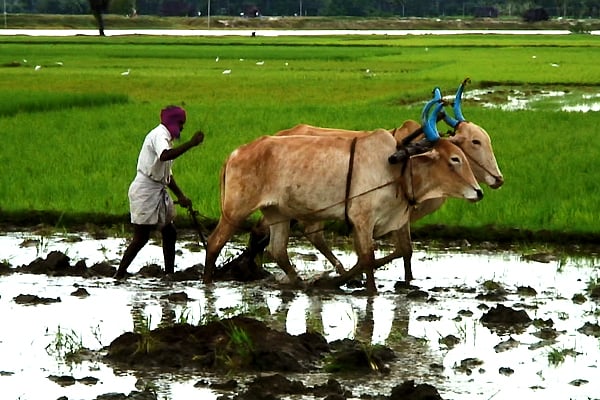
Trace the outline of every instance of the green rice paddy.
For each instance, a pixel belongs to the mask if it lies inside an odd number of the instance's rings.
[[[43,222],[56,226],[83,222],[128,224],[127,188],[134,175],[139,148],[146,133],[159,123],[159,110],[167,104],[184,105],[189,117],[181,139],[186,140],[198,128],[206,132],[205,142],[176,161],[174,171],[178,183],[202,215],[215,220],[219,215],[219,170],[227,155],[241,144],[301,123],[351,129],[393,128],[407,119],[418,119],[422,106],[435,86],[452,95],[465,76],[473,80],[466,90],[493,88],[565,91],[593,97],[600,93],[600,42],[592,35],[543,36],[483,35],[360,37],[72,37],[68,38],[0,37],[0,125],[4,142],[0,154],[0,221]],[[490,135],[506,184],[499,190],[484,188],[485,198],[478,204],[452,199],[440,210],[424,219],[419,225],[442,224],[458,228],[545,231],[598,237],[600,204],[598,127],[600,123],[600,112],[572,113],[562,112],[555,97],[550,105],[532,110],[509,111],[485,107],[472,100],[462,106],[466,118],[484,127]],[[506,102],[506,96],[496,96],[496,103]]]

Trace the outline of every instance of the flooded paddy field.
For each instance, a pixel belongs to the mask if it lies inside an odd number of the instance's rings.
[[[250,379],[273,374],[268,372],[204,371],[187,368],[138,368],[112,362],[105,357],[111,342],[125,333],[185,323],[196,326],[241,315],[265,322],[270,328],[296,336],[315,331],[331,344],[348,338],[362,343],[367,350],[381,344],[395,353],[382,369],[329,372],[323,368],[311,371],[280,373],[288,379],[316,387],[334,379],[345,389],[341,398],[390,398],[393,388],[407,381],[434,386],[442,399],[594,399],[600,398],[600,384],[597,379],[600,354],[600,333],[597,285],[600,268],[600,257],[596,253],[565,255],[543,248],[520,250],[496,250],[492,244],[479,249],[462,242],[455,247],[435,248],[424,243],[417,244],[413,259],[414,287],[404,289],[396,284],[403,279],[402,260],[397,260],[376,272],[378,294],[370,297],[351,287],[338,291],[299,290],[282,285],[283,272],[270,263],[265,267],[273,276],[257,283],[218,282],[208,288],[198,280],[176,281],[142,273],[154,264],[162,265],[161,248],[155,243],[143,249],[128,271],[134,275],[121,284],[108,276],[55,276],[25,272],[24,267],[57,251],[67,256],[71,265],[83,262],[88,268],[98,264],[116,267],[128,241],[122,238],[94,238],[86,234],[61,234],[42,236],[29,232],[0,234],[0,316],[0,385],[3,399],[61,399],[134,398],[130,393],[149,389],[155,398],[171,400],[236,398]],[[309,280],[331,269],[324,258],[300,239],[291,244],[290,253],[302,277]],[[191,235],[178,241],[177,271],[204,262],[204,252]],[[524,318],[497,323],[489,319],[500,309]],[[354,254],[339,247],[335,252],[348,268],[355,263]],[[326,398],[322,395],[283,393],[274,397],[294,399]],[[239,254],[245,246],[231,242],[224,253],[224,259]],[[72,359],[68,357],[70,350],[89,349],[92,356]],[[378,255],[389,252],[382,241]],[[239,384],[227,386],[233,379]]]
[[[600,93],[598,93],[596,88],[558,88],[550,89],[542,87],[526,87],[522,86],[514,87],[492,85],[484,89],[477,89],[469,91],[465,96],[465,100],[475,103],[487,108],[496,108],[508,111],[531,110],[550,110],[564,112],[596,112],[600,110]],[[549,64],[549,68],[555,67],[558,68],[559,64]]]

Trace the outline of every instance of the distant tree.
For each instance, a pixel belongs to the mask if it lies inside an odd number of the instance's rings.
[[[526,22],[532,22],[545,21],[549,20],[549,15],[547,11],[543,8],[536,8],[534,9],[529,9],[524,13],[523,18]]]
[[[260,10],[256,5],[252,4],[244,6],[244,16],[251,18],[259,17],[261,14]]]
[[[160,15],[167,16],[191,16],[195,14],[195,9],[194,5],[187,1],[183,0],[163,0],[160,10]]]
[[[111,0],[109,10],[108,8],[108,13],[113,14],[125,15],[129,16],[133,16],[137,14],[136,4],[137,0]]]
[[[497,18],[499,14],[498,9],[494,7],[490,6],[481,6],[475,8],[473,13],[474,17],[479,18]]]
[[[89,0],[91,10],[93,15],[97,22],[98,27],[100,36],[105,36],[104,29],[104,25],[103,14],[107,11],[109,6],[110,0]]]

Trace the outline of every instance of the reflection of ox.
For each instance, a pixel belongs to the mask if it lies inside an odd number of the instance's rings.
[[[358,267],[367,273],[367,290],[375,293],[374,268],[374,238],[398,229],[408,223],[410,203],[438,197],[453,197],[479,201],[483,195],[463,152],[448,140],[438,140],[431,151],[412,157],[401,165],[393,165],[387,160],[396,150],[396,141],[387,130],[378,130],[367,136],[355,139],[332,136],[292,136],[286,137],[264,136],[235,150],[228,158],[222,170],[221,193],[221,216],[217,226],[207,240],[204,281],[210,284],[218,255],[225,244],[254,211],[260,210],[270,230],[271,255],[293,283],[299,279],[288,257],[287,250],[291,219],[312,222],[330,220],[347,220],[353,227],[354,245],[358,258]],[[434,122],[426,121],[426,127],[435,129],[435,120],[442,105],[438,105],[432,114]]]
[[[446,115],[445,120],[454,130],[449,140],[463,150],[478,182],[486,184],[492,188],[499,188],[504,182],[503,176],[498,166],[492,147],[490,137],[484,129],[474,123],[466,121],[461,111],[461,99],[464,88],[468,80],[464,80],[456,93],[453,110],[456,120]],[[393,252],[375,261],[375,266],[380,267],[395,259],[402,257],[404,262],[405,278],[406,284],[413,279],[411,264],[412,248],[409,223],[392,233],[395,248]],[[345,273],[344,269],[340,261],[333,253],[325,241],[323,233],[323,222],[308,223],[303,221],[307,238],[335,267],[338,273]],[[278,132],[278,136],[302,135],[327,136],[336,135],[346,137],[358,137],[368,135],[371,131],[354,131],[315,127],[310,125],[302,124],[293,128]],[[422,202],[411,208],[410,221],[413,222],[439,209],[445,203],[445,198],[433,198]],[[421,127],[417,122],[410,120],[404,122],[402,126],[391,131],[399,144],[410,134]]]

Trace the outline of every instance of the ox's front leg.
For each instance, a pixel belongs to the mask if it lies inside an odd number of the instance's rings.
[[[364,272],[367,274],[367,279],[366,288],[368,293],[372,294],[377,293],[374,276],[375,261],[374,256],[374,243],[372,237],[372,230],[361,228],[360,224],[354,224],[354,245],[358,258],[357,264],[349,270],[339,276],[330,278],[319,278],[314,284],[318,287],[339,287],[347,283],[358,275]],[[373,225],[365,224],[361,226],[371,226]]]
[[[404,275],[406,284],[409,284],[413,277],[411,265],[411,260],[413,251],[409,224],[406,224],[398,230],[392,232],[392,237],[394,245],[394,251],[390,254],[375,260],[375,268],[378,268],[398,258],[402,257],[403,261],[405,274]]]
[[[355,248],[358,258],[358,265],[359,269],[365,272],[367,277],[366,284],[366,289],[368,294],[374,294],[377,292],[374,275],[375,266],[374,247],[374,242],[372,238],[372,230],[368,231],[355,226],[354,233],[354,238]]]
[[[347,283],[357,275],[364,272],[367,276],[366,289],[369,294],[375,294],[377,291],[374,276],[375,263],[374,252],[374,242],[372,238],[372,229],[364,229],[365,226],[373,226],[366,223],[364,224],[354,224],[353,239],[354,237],[354,245],[358,260],[357,264],[349,270],[340,276],[329,279],[321,279],[315,282],[316,286],[324,287],[333,285],[338,287]]]

